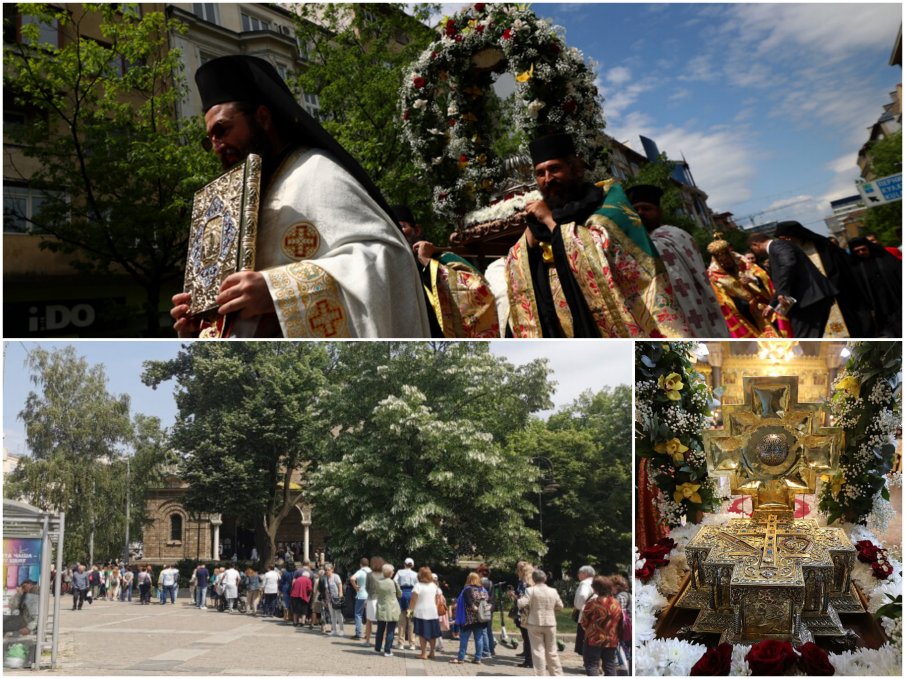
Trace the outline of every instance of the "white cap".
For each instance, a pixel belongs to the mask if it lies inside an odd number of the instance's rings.
[[[414,565],[414,562],[412,558],[406,558],[404,562],[406,566],[407,565]]]

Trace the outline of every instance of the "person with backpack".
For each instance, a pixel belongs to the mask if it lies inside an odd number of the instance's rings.
[[[587,676],[599,676],[599,667],[602,657],[604,668],[604,676],[617,676],[619,662],[618,655],[622,640],[623,618],[623,610],[613,593],[613,583],[610,577],[596,576],[591,583],[593,595],[584,605],[579,623],[585,634],[583,661]]]
[[[613,586],[613,593],[622,608],[623,619],[621,649],[623,657],[620,658],[620,664],[624,667],[626,675],[631,675],[633,635],[632,634],[632,605],[630,587],[626,578],[622,574],[611,575]]]
[[[466,655],[469,638],[474,634],[475,644],[475,653],[473,663],[478,665],[482,664],[484,644],[484,635],[483,631],[488,621],[492,619],[492,611],[487,590],[481,584],[481,576],[476,572],[472,572],[467,576],[465,585],[457,600],[455,620],[460,629],[459,650],[456,658],[450,661],[451,664],[463,664]]]
[[[536,568],[531,575],[533,584],[516,603],[523,613],[523,624],[527,629],[530,642],[533,666],[535,675],[546,675],[548,668],[553,675],[562,675],[563,672],[557,649],[556,638],[557,629],[556,612],[563,609],[563,604],[557,591],[546,584],[547,577],[544,571]]]

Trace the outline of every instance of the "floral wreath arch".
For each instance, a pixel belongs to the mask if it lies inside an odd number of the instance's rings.
[[[438,216],[458,223],[466,212],[488,205],[507,173],[503,160],[494,154],[491,145],[495,122],[487,107],[494,76],[507,71],[516,76],[515,128],[523,140],[558,131],[570,133],[592,176],[602,173],[605,157],[604,118],[593,72],[578,49],[568,48],[553,26],[522,5],[477,3],[443,19],[438,27],[441,37],[429,46],[413,64],[401,92],[403,132],[413,152],[415,162],[433,187],[433,211]],[[527,154],[526,145],[519,152]]]

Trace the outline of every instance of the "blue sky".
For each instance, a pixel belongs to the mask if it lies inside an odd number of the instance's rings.
[[[765,211],[754,223],[792,218],[819,232],[825,232],[823,218],[831,214],[828,201],[856,193],[853,182],[858,175],[857,153],[901,78],[901,69],[887,64],[902,17],[902,3],[814,4],[685,4],[532,3],[534,12],[563,28],[568,45],[579,48],[597,67],[599,89],[603,94],[608,134],[641,152],[639,135],[649,136],[673,159],[687,158],[697,185],[708,194],[712,210],[733,212],[738,220]],[[453,12],[463,5],[443,4],[444,12]]]
[[[18,417],[33,386],[25,362],[27,353],[38,346],[50,350],[74,344],[78,355],[85,358],[90,365],[103,364],[108,380],[108,392],[112,394],[129,394],[131,401],[131,412],[159,417],[165,426],[173,425],[176,413],[170,382],[155,390],[141,384],[142,363],[146,360],[165,360],[175,357],[181,346],[181,342],[161,341],[78,341],[17,342],[5,342],[3,373],[3,445],[11,454],[27,454],[24,425]],[[557,385],[553,401],[556,408],[569,404],[587,389],[596,391],[605,386],[631,384],[633,367],[633,344],[629,341],[546,340],[542,341],[510,341],[490,342],[493,354],[504,356],[517,366],[543,356],[549,359]]]

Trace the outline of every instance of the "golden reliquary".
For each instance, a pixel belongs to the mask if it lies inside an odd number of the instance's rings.
[[[751,495],[754,509],[751,518],[731,519],[726,526],[703,526],[685,548],[690,571],[689,584],[676,606],[700,610],[693,628],[696,632],[721,634],[721,642],[751,643],[764,639],[784,639],[800,645],[816,636],[843,636],[845,632],[838,613],[860,613],[865,611],[850,579],[857,551],[841,528],[819,526],[815,520],[794,519],[795,495],[816,492],[817,477],[836,468],[842,442],[842,430],[822,426],[826,413],[816,404],[798,404],[798,377],[744,377],[744,405],[724,406],[725,430],[704,431],[704,447],[710,473],[730,477],[732,494]]]
[[[200,316],[207,321],[215,322],[217,305],[215,300],[224,279],[237,271],[254,269],[262,171],[261,156],[250,154],[245,161],[232,168],[195,193],[194,198],[186,264],[184,290],[192,295],[189,312],[190,316]]]

